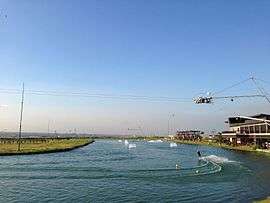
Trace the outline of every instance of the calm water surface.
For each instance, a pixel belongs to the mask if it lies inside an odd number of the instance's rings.
[[[0,196],[1,202],[125,202],[250,202],[270,195],[270,159],[264,156],[248,153],[242,153],[204,146],[186,145],[180,145],[172,148],[168,142],[158,143],[150,143],[141,141],[135,142],[136,148],[129,149],[123,142],[108,140],[99,140],[86,147],[63,153],[20,156],[14,156],[0,157]],[[205,160],[198,160],[196,150],[202,151]],[[180,169],[176,171],[175,164],[180,165]]]

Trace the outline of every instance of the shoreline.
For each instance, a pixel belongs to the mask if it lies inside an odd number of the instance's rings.
[[[0,156],[5,156],[26,155],[42,154],[51,153],[64,152],[73,150],[90,144],[94,142],[95,141],[91,138],[83,137],[78,137],[74,138],[22,138],[21,141],[21,149],[22,150],[18,151],[18,139],[10,138],[0,138]]]
[[[269,203],[270,201],[270,197],[267,197],[267,198],[255,201],[253,202],[256,203]]]
[[[204,140],[200,141],[181,140],[173,139],[166,139],[166,138],[162,136],[160,137],[108,137],[102,138],[100,137],[96,139],[110,139],[115,140],[119,139],[124,140],[124,139],[131,140],[147,140],[145,141],[153,140],[160,140],[170,142],[174,142],[180,144],[200,145],[210,146],[212,147],[221,148],[225,149],[230,150],[245,152],[250,152],[265,155],[270,156],[270,150],[258,149],[256,149],[254,145],[238,145],[236,146],[228,145],[224,143],[219,143],[217,142]]]
[[[230,150],[245,152],[249,152],[266,155],[270,156],[270,151],[265,150],[261,149],[254,149],[254,146],[243,145],[235,146],[228,145],[223,143],[219,143],[206,141],[197,141],[179,140],[170,140],[173,142],[181,144],[199,145],[203,145],[208,146],[225,149]],[[168,139],[167,141],[169,141]]]
[[[258,149],[253,145],[240,145],[234,146],[223,143],[219,143],[214,141],[205,140],[199,141],[181,140],[175,139],[168,139],[167,137],[163,136],[158,137],[152,136],[148,137],[144,136],[141,136],[137,137],[97,137],[96,140],[101,140],[105,139],[114,140],[126,140],[146,141],[153,140],[160,140],[168,142],[174,142],[180,144],[200,145],[208,146],[213,147],[243,152],[249,152],[263,155],[270,156],[270,150],[264,149]]]

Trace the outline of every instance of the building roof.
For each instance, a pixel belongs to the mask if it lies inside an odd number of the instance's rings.
[[[230,127],[231,126],[235,126],[249,124],[256,124],[263,123],[263,121],[249,120],[251,119],[236,117],[229,117],[228,119]],[[249,117],[256,118],[260,118],[268,120],[270,119],[270,115],[269,114],[265,114],[261,113],[262,114],[257,114]]]
[[[260,113],[262,114],[257,114],[250,117],[257,118],[266,118],[264,117],[269,118],[270,118],[270,114],[266,114]]]

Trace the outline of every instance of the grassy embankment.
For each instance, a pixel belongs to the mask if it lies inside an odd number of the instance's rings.
[[[268,154],[270,155],[270,153],[266,153],[267,151],[256,149],[257,148],[253,145],[235,145],[237,146],[229,145],[224,143],[220,143],[212,141],[213,142],[206,140],[198,141],[180,140],[172,140],[177,143],[188,144],[206,145],[210,146],[223,148],[225,149],[234,150],[243,151],[252,152]]]
[[[81,137],[81,138],[77,137],[79,138],[22,138],[21,140],[21,144],[20,151],[18,151],[18,140],[13,138],[1,138],[0,141],[0,156],[3,155],[10,155],[29,154],[50,153],[55,152],[59,152],[71,150],[80,147],[87,145],[93,142],[93,140],[94,139]]]
[[[270,197],[267,198],[263,200],[256,201],[253,203],[270,203]]]

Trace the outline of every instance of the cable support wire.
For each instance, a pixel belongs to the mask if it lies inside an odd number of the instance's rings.
[[[52,96],[81,97],[99,98],[110,99],[114,99],[135,100],[151,101],[155,101],[182,102],[189,102],[193,99],[189,98],[176,98],[178,97],[153,96],[132,95],[127,94],[127,95],[106,94],[81,92],[70,92],[64,91],[66,92],[57,91],[53,91],[33,90],[25,90],[25,94],[35,95],[44,96]],[[16,89],[6,89],[0,88],[0,93],[13,94],[20,94],[20,90]]]
[[[247,82],[248,81],[252,80],[250,79],[252,78],[247,78],[249,79],[246,79],[232,85],[221,90],[213,93],[212,95],[220,94],[221,93],[233,88]]]

